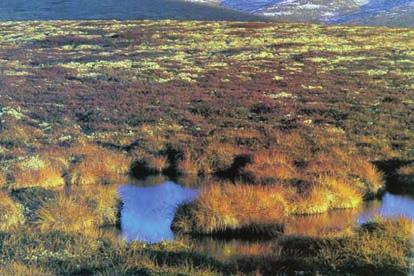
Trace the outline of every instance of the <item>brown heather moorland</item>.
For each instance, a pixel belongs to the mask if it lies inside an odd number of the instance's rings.
[[[301,273],[408,274],[412,234],[412,223],[406,219],[378,220],[356,228],[352,226],[342,235],[322,237],[289,235],[289,228],[284,224],[293,216],[326,213],[334,209],[357,208],[363,201],[374,198],[385,189],[385,181],[391,174],[402,185],[413,187],[414,132],[414,30],[373,27],[324,26],[308,24],[174,21],[39,21],[0,22],[0,274],[32,275],[131,275],[178,274],[199,275]],[[192,179],[203,177],[211,179],[201,190],[197,200],[180,208],[172,225],[176,231],[202,235],[219,234],[280,235],[278,243],[266,245],[267,256],[254,252],[248,257],[226,262],[200,254],[190,245],[177,241],[150,245],[138,242],[127,243],[104,231],[105,227],[118,225],[120,203],[116,192],[118,184],[126,183],[129,176],[142,177],[149,174],[186,175]],[[318,227],[318,221],[308,221],[310,227]]]

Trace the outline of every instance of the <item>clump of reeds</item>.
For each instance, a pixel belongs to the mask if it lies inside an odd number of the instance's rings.
[[[215,174],[226,171],[228,169],[232,166],[235,157],[240,153],[240,149],[231,144],[216,142],[205,142],[208,144],[200,150],[190,149],[185,149],[182,160],[178,160],[177,169],[181,174],[204,175],[208,175]]]
[[[12,198],[5,192],[0,192],[0,230],[3,231],[11,230],[13,228],[23,223],[24,221],[24,217],[22,207],[18,203],[14,202]]]
[[[414,186],[414,164],[409,164],[398,169],[397,173],[398,177],[398,182],[408,187]]]
[[[278,224],[288,212],[288,203],[286,200],[288,191],[280,186],[259,186],[227,183],[206,185],[202,190],[196,202],[188,206],[184,206],[182,210],[177,213],[173,226],[176,230],[184,232],[203,233],[209,233],[224,232],[242,228],[250,225],[261,224]]]
[[[37,224],[41,232],[58,231],[65,233],[72,233],[95,234],[97,224],[92,210],[85,202],[74,197],[60,195],[53,201],[45,203],[39,210],[37,213]]]
[[[118,182],[124,180],[129,170],[131,161],[127,156],[119,152],[112,151],[92,144],[80,144],[70,149],[72,155],[73,163],[74,163],[69,170],[70,178],[70,183],[74,185],[106,184]]]
[[[117,191],[116,186],[87,186],[85,187],[73,187],[68,195],[62,193],[57,195],[55,199],[43,203],[37,213],[37,223],[40,230],[44,232],[56,230],[68,233],[75,233],[94,234],[99,227],[111,225],[117,225],[119,221],[119,213],[120,203]]]
[[[7,180],[6,176],[4,172],[0,171],[0,187],[3,187],[5,184],[6,186]]]
[[[63,172],[62,165],[54,159],[46,156],[35,155],[18,162],[12,166],[11,171],[12,176],[14,180],[13,185],[14,188],[18,188],[38,186],[45,187],[55,187],[64,185]]]

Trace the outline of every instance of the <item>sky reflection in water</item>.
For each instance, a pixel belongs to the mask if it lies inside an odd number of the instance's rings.
[[[119,193],[123,203],[123,207],[121,211],[121,228],[122,234],[128,241],[137,240],[153,243],[159,242],[165,240],[170,240],[174,239],[174,234],[170,227],[177,207],[181,204],[190,202],[196,198],[197,194],[197,189],[186,188],[169,181],[159,185],[148,187],[141,187],[134,185],[124,185],[119,188]]]

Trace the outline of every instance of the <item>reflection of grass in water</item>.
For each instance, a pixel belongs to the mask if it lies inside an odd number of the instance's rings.
[[[360,214],[361,208],[356,208],[349,210],[337,210],[322,214],[306,216],[291,216],[286,219],[285,224],[284,233],[290,235],[298,235],[314,237],[335,237],[348,236],[353,233],[353,231],[357,224],[357,219]]]
[[[221,261],[228,261],[232,259],[236,259],[241,257],[256,256],[268,256],[275,255],[275,246],[277,246],[277,240],[272,241],[268,240],[265,242],[246,241],[234,239],[229,240],[227,239],[223,239],[207,237],[202,238],[202,237],[194,239],[185,239],[184,242],[187,243],[197,252],[203,253],[213,257]]]

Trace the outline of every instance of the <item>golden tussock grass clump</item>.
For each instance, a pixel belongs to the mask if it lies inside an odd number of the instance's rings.
[[[76,163],[70,168],[71,183],[77,185],[104,184],[114,183],[120,181],[124,181],[126,176],[129,171],[131,162],[130,158],[123,154],[118,152],[108,150],[92,144],[82,144],[69,149]]]
[[[252,224],[261,224],[269,223],[276,224],[281,221],[288,211],[288,203],[286,200],[288,191],[280,186],[258,186],[227,183],[205,185],[193,206],[188,210],[190,213],[183,213],[176,216],[174,227],[180,231],[184,232],[211,233],[235,229]]]
[[[326,190],[329,202],[330,208],[333,209],[342,209],[355,208],[361,204],[363,199],[361,191],[356,187],[354,187],[353,183],[346,180],[347,179],[336,178],[328,176],[322,176],[317,179],[321,190]]]
[[[13,187],[18,188],[38,186],[45,187],[55,187],[64,185],[63,172],[61,164],[55,161],[54,159],[37,155],[35,155],[18,162],[10,169],[14,180]]]
[[[5,192],[0,192],[0,231],[6,231],[10,230],[23,223],[24,219],[22,208],[18,203],[14,202],[10,196]]]
[[[198,175],[201,170],[198,165],[197,158],[194,153],[193,153],[189,150],[184,151],[184,156],[183,160],[180,160],[177,165],[177,169],[180,173],[185,174],[194,175]]]
[[[178,162],[178,171],[183,174],[204,175],[208,175],[218,173],[230,168],[233,163],[235,157],[240,153],[240,149],[230,144],[213,141],[211,142],[207,142],[207,146],[205,146],[202,150],[198,151],[192,149],[188,149],[184,151],[184,158]]]
[[[402,167],[398,169],[397,173],[398,177],[398,181],[403,184],[409,186],[414,186],[414,164],[410,164]]]
[[[146,162],[149,168],[150,168],[158,173],[160,173],[167,169],[169,165],[168,158],[164,156],[151,156],[146,159]]]
[[[2,187],[6,185],[7,183],[7,179],[5,173],[0,171],[0,187]]]
[[[305,187],[295,188],[296,190],[291,199],[289,200],[291,208],[291,214],[300,215],[321,214],[333,209],[345,209],[354,208],[360,205],[363,199],[361,194],[357,188],[353,187],[352,183],[349,183],[346,179],[336,178],[328,176],[321,176],[315,180],[315,182],[308,183]]]
[[[281,180],[288,180],[296,178],[299,175],[294,165],[292,158],[286,154],[278,151],[261,151],[256,153],[255,153],[252,159],[252,162],[248,164],[243,170],[244,174],[254,182],[259,183],[275,183]]]
[[[44,204],[39,210],[37,214],[37,224],[41,232],[60,231],[64,233],[81,233],[87,235],[96,235],[96,223],[93,211],[85,202],[74,197],[69,196],[59,195],[55,200]]]
[[[87,187],[75,192],[78,197],[80,197],[82,201],[86,203],[91,210],[95,218],[94,220],[97,225],[101,226],[112,225],[116,225],[118,222],[118,215],[120,202],[116,186],[106,186],[95,188],[92,186],[91,188]]]
[[[384,187],[383,177],[381,173],[368,161],[351,153],[347,153],[344,151],[337,148],[332,148],[332,150],[327,153],[323,152],[316,155],[309,161],[304,169],[305,176],[309,179],[320,179],[321,177],[328,176],[331,180],[335,178],[337,183],[341,183],[346,182],[360,192],[362,196],[369,197],[378,193]]]
[[[48,272],[43,269],[30,266],[26,265],[22,263],[13,261],[14,262],[9,263],[6,265],[0,267],[0,275],[7,275],[26,276],[52,276],[53,274]]]
[[[296,192],[293,197],[291,202],[292,210],[292,214],[299,215],[319,214],[327,212],[330,208],[330,204],[329,193],[327,189],[324,189],[315,185],[300,193]]]

